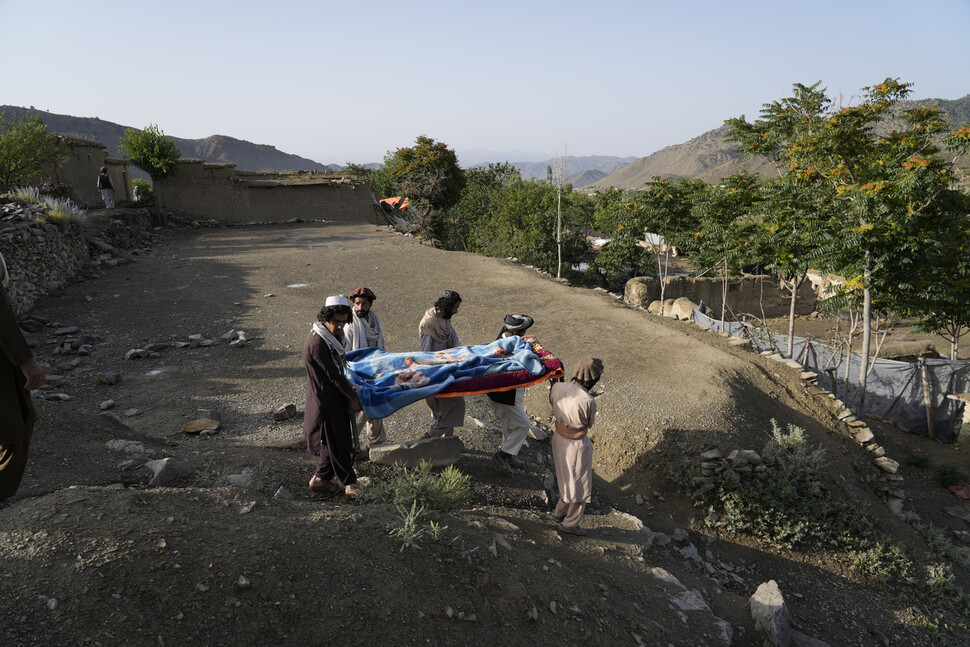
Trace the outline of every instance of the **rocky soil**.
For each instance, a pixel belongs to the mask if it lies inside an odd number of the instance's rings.
[[[836,414],[830,399],[783,366],[693,327],[632,309],[605,292],[569,287],[513,262],[442,251],[374,225],[292,224],[238,228],[164,229],[142,254],[36,301],[27,324],[39,358],[55,376],[36,400],[40,412],[28,472],[14,507],[0,513],[0,645],[442,644],[759,645],[748,598],[763,581],[777,581],[797,631],[832,645],[932,645],[927,633],[908,622],[893,594],[857,583],[820,548],[795,554],[766,551],[745,538],[708,534],[685,491],[668,478],[672,468],[708,449],[761,449],[773,419],[802,426],[830,457],[828,475],[865,503],[886,531],[919,552],[923,539],[889,510],[879,493],[881,473]],[[492,460],[499,436],[474,421],[495,422],[483,397],[469,398],[460,469],[471,477],[473,502],[455,513],[431,515],[443,529],[415,550],[403,549],[387,531],[402,523],[395,507],[314,495],[305,488],[315,462],[299,446],[304,379],[299,352],[326,295],[349,292],[361,284],[374,288],[390,351],[415,348],[418,319],[445,287],[459,291],[465,301],[454,322],[463,344],[492,341],[506,312],[535,317],[534,334],[569,367],[585,354],[601,357],[606,365],[594,434],[596,475],[586,537],[561,536],[549,518],[544,486],[551,452],[547,443],[529,440],[524,470],[507,475]],[[964,444],[943,446],[871,423],[877,441],[899,461],[907,510],[946,530],[969,530],[968,522],[945,512],[961,503],[903,458],[920,453],[936,464],[968,465]],[[427,407],[416,403],[387,419],[389,438],[397,442],[422,436],[431,418]],[[528,391],[525,408],[540,421],[550,419],[545,386]],[[216,434],[186,434],[180,430],[203,411],[220,420]],[[391,469],[365,461],[358,466],[365,485],[390,478]],[[150,485],[161,459],[180,466],[168,486]],[[296,404],[297,416],[274,422],[271,413],[286,402]],[[970,644],[968,636],[952,633],[949,644]]]

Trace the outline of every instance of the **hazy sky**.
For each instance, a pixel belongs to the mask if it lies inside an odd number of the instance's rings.
[[[914,84],[912,98],[958,99],[970,93],[966,64],[970,59],[970,0],[662,0],[581,2],[429,0],[388,1],[234,0],[156,1],[0,0],[0,103],[77,116],[94,117],[138,128],[155,123],[168,135],[194,139],[219,134],[264,144],[323,163],[374,162],[424,133],[453,147],[465,167],[488,156],[511,161],[542,160],[565,148],[570,155],[645,156],[668,145],[679,144],[743,113],[753,119],[764,103],[789,95],[792,84],[822,82],[831,95],[849,100],[862,88],[892,77]]]

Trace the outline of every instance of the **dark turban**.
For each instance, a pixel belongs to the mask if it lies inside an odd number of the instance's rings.
[[[574,374],[574,378],[584,382],[594,382],[598,381],[602,374],[603,370],[603,363],[601,359],[597,358],[588,357],[578,361]]]
[[[356,298],[361,297],[366,298],[369,302],[373,303],[376,299],[376,295],[370,288],[366,287],[359,287],[350,294],[349,297],[351,301]]]
[[[531,317],[524,315],[516,315],[510,314],[505,317],[504,322],[504,330],[510,332],[523,332],[532,326],[534,322]]]

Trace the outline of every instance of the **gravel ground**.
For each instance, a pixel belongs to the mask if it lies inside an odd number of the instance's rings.
[[[601,291],[570,287],[510,261],[438,250],[374,225],[304,224],[165,232],[147,254],[38,303],[33,312],[54,324],[78,326],[95,347],[55,390],[73,396],[66,402],[42,401],[27,477],[13,509],[0,514],[0,541],[7,555],[1,570],[0,644],[369,644],[392,639],[402,644],[577,644],[717,644],[716,615],[734,626],[734,644],[757,644],[746,597],[761,581],[776,579],[787,596],[796,627],[832,644],[875,644],[880,634],[899,644],[929,644],[928,639],[898,618],[898,609],[882,594],[853,583],[820,557],[765,553],[744,542],[709,538],[697,532],[696,510],[666,475],[685,448],[761,448],[773,419],[803,426],[832,456],[832,469],[890,527],[900,526],[871,492],[865,456],[835,431],[829,402],[784,368],[685,323],[652,317]],[[299,352],[325,296],[362,286],[372,287],[390,351],[416,348],[418,320],[444,288],[458,290],[464,302],[454,322],[463,344],[491,342],[507,312],[531,315],[538,340],[570,368],[586,354],[603,358],[595,441],[595,495],[586,539],[560,538],[548,518],[543,488],[549,445],[530,440],[526,470],[509,475],[491,461],[499,437],[471,420],[495,421],[483,397],[469,398],[460,469],[471,477],[474,498],[469,509],[436,518],[448,529],[416,551],[401,551],[385,530],[399,521],[393,507],[323,498],[305,490],[314,462],[302,451],[287,449],[301,438],[302,418],[272,422],[272,410],[291,401],[302,412],[304,375]],[[105,446],[116,439],[138,441],[157,456],[173,456],[196,473],[194,487],[146,488],[148,471]],[[657,532],[687,529],[708,563],[728,564],[741,583],[718,587],[699,564],[669,547],[649,546],[631,513]],[[688,616],[674,609],[654,570],[664,568],[701,593],[714,614]],[[390,441],[418,438],[431,422],[428,407],[416,403],[386,420]],[[214,411],[222,424],[218,434],[202,438],[179,431],[201,408]],[[538,419],[549,422],[546,387],[529,388],[525,408]],[[257,477],[251,488],[216,487],[219,477],[248,469]],[[38,334],[41,360],[52,363],[52,325]],[[128,350],[165,343],[156,357],[125,360]],[[965,461],[963,450],[923,445],[942,460]],[[363,481],[388,478],[390,469],[362,462]],[[194,334],[215,341],[211,347],[175,348]],[[221,335],[244,330],[248,345],[233,348]],[[933,510],[949,503],[920,490],[921,504]],[[113,418],[100,415],[99,403],[114,399]],[[919,542],[905,525],[895,531],[906,542]],[[123,375],[118,385],[100,384],[111,371]],[[287,501],[271,496],[280,485],[295,496]],[[873,427],[889,449],[895,434]]]

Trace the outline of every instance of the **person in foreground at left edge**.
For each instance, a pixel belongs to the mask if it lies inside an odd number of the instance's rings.
[[[337,494],[341,492],[352,497],[358,496],[357,477],[353,467],[353,444],[351,415],[362,410],[360,401],[344,374],[346,363],[343,330],[350,320],[351,310],[348,299],[343,296],[332,296],[327,298],[303,350],[303,357],[307,372],[306,399],[304,415],[304,431],[309,452],[319,457],[317,467],[308,487],[315,492]],[[339,484],[332,482],[335,477]]]
[[[8,499],[14,496],[18,490],[25,470],[31,436],[36,419],[36,413],[31,400],[30,391],[38,388],[44,383],[45,375],[43,368],[37,363],[19,327],[6,295],[5,289],[9,282],[5,261],[0,253],[0,511],[12,505]]]

